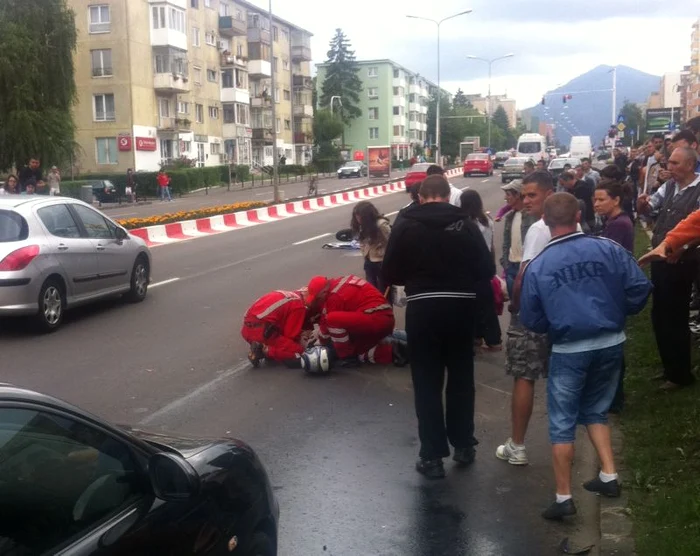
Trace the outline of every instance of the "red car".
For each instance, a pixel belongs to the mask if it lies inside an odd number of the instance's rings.
[[[483,174],[489,176],[493,176],[493,163],[489,154],[485,153],[470,153],[466,158],[464,162],[463,171],[464,178],[475,174]]]
[[[404,179],[406,187],[407,188],[417,185],[424,180],[427,176],[427,169],[433,164],[429,163],[417,163],[410,167]]]

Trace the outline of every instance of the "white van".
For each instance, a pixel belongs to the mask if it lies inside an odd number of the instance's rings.
[[[517,145],[517,157],[529,157],[536,161],[543,159],[548,160],[546,139],[541,134],[528,133],[520,136]]]
[[[569,156],[576,158],[590,158],[592,151],[592,144],[590,136],[572,136],[570,144],[570,151]]]

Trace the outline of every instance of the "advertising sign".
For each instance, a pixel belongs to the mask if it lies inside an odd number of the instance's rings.
[[[389,177],[391,172],[391,147],[387,146],[380,147],[368,147],[368,156],[367,156],[369,171],[369,177],[380,178],[385,177]]]
[[[646,109],[646,130],[648,134],[657,133],[663,133],[667,132],[671,129],[680,126],[681,115],[679,108],[662,108],[658,109]],[[675,124],[672,126],[669,124]]]
[[[132,147],[132,138],[130,134],[120,134],[118,138],[118,150],[122,152],[127,151],[131,151]]]
[[[157,151],[157,142],[155,138],[147,137],[135,137],[136,145],[136,150],[143,151]]]
[[[364,151],[359,150],[355,150],[357,151],[354,151],[353,160],[356,161],[364,161],[365,159],[365,155]]]

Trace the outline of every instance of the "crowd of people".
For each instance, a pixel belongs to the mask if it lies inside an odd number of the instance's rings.
[[[27,165],[20,170],[18,175],[12,174],[6,177],[4,185],[0,190],[0,195],[59,195],[60,191],[61,175],[59,170],[56,166],[52,166],[45,179],[42,171],[39,158],[35,156],[28,161]]]
[[[361,246],[366,277],[313,278],[306,287],[294,292],[276,291],[256,301],[244,318],[242,334],[251,347],[249,357],[255,366],[263,359],[276,359],[310,371],[327,371],[332,365],[351,366],[367,363],[411,365],[420,446],[416,470],[430,479],[445,478],[444,458],[451,456],[460,465],[468,465],[475,459],[474,408],[474,356],[477,349],[498,351],[505,347],[505,373],[513,378],[510,437],[495,449],[496,457],[516,466],[529,464],[525,441],[534,403],[535,382],[547,377],[549,431],[556,487],[555,501],[541,514],[547,519],[560,519],[577,513],[571,493],[571,467],[576,425],[584,425],[600,460],[600,474],[583,484],[587,491],[611,497],[619,496],[620,488],[611,446],[608,413],[623,410],[625,318],[642,310],[653,291],[652,321],[663,366],[662,389],[668,391],[692,384],[688,320],[691,291],[699,273],[695,247],[700,241],[700,178],[700,121],[689,121],[687,128],[669,139],[655,137],[628,156],[616,149],[613,163],[596,172],[587,159],[577,168],[566,168],[556,180],[543,168],[529,167],[523,178],[502,186],[506,203],[494,220],[505,225],[498,276],[494,245],[494,223],[475,190],[459,191],[448,182],[441,167],[431,166],[424,181],[408,190],[412,201],[399,212],[393,226],[369,201],[358,203],[352,212],[351,231]],[[653,228],[652,251],[638,262],[633,259],[634,221],[640,218]],[[502,281],[508,296],[510,317],[504,341],[498,319]],[[406,331],[395,330],[393,308],[399,296],[406,301]],[[651,262],[651,282],[639,266]]]

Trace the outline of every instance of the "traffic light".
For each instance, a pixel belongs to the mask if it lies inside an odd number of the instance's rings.
[[[567,102],[567,100],[571,100],[572,99],[572,95],[568,94],[564,94],[562,98],[563,104],[566,104]]]
[[[547,104],[545,102],[545,96],[542,96],[541,103],[541,105],[545,106],[543,105]]]

